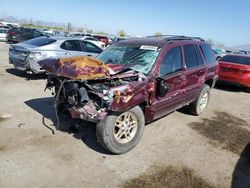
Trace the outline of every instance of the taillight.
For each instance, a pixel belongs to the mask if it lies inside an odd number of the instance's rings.
[[[219,65],[219,63],[216,63],[216,67],[215,74],[218,75],[219,73],[219,68],[220,70]]]
[[[15,32],[9,32],[10,35],[15,35],[17,33]]]
[[[245,74],[250,74],[250,69],[240,69],[240,71],[239,69],[240,73]]]

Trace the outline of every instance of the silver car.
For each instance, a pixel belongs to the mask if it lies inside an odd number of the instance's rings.
[[[39,73],[46,72],[42,68],[37,62],[44,59],[53,58],[63,57],[80,56],[91,56],[96,57],[103,50],[97,46],[89,41],[86,41],[79,39],[67,37],[39,37],[26,41],[22,43],[14,44],[10,45],[9,52],[9,63],[14,65],[15,68],[25,71],[29,73]]]

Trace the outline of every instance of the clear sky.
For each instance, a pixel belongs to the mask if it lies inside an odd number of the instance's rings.
[[[224,43],[229,46],[250,43],[250,0],[125,0],[121,1],[117,0],[65,0],[0,0],[0,16],[15,16],[19,18],[32,18],[36,20],[65,23],[70,22],[74,25],[79,26],[86,26],[96,31],[104,31],[112,33],[117,33],[117,31],[123,29],[127,34],[144,36],[145,35],[152,35],[156,32],[160,32],[164,34],[176,34],[205,37],[205,39],[210,38],[218,42]]]

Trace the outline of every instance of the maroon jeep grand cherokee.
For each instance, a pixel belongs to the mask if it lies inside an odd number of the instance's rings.
[[[208,104],[210,96],[210,91],[213,87],[217,79],[217,64],[211,48],[203,39],[195,37],[175,36],[164,36],[160,37],[151,37],[131,39],[118,42],[109,47],[98,56],[97,60],[86,57],[80,57],[69,59],[46,60],[40,63],[44,68],[52,73],[48,79],[47,88],[55,88],[56,94],[55,106],[57,117],[64,113],[68,114],[73,118],[77,118],[98,123],[96,129],[96,133],[98,140],[104,148],[113,153],[118,154],[127,152],[137,145],[143,134],[145,124],[170,113],[184,106],[188,106],[192,114],[199,115],[204,111]]]

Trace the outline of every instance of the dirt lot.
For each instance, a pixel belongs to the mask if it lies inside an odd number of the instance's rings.
[[[212,98],[208,109],[202,116],[198,117],[190,115],[183,109],[169,115],[146,126],[143,138],[137,147],[130,152],[123,155],[110,155],[97,143],[95,135],[95,125],[77,121],[80,127],[72,132],[56,131],[54,136],[49,128],[53,128],[54,115],[53,108],[53,99],[49,91],[44,92],[45,80],[44,76],[27,75],[14,69],[8,62],[8,44],[0,43],[0,141],[0,187],[107,187],[242,187],[250,187],[250,94],[243,91],[238,87],[230,86],[218,86],[212,92]]]

